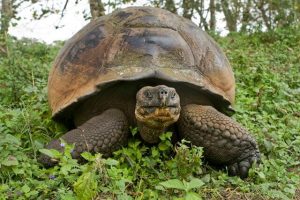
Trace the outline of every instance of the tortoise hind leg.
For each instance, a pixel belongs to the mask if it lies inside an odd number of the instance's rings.
[[[193,144],[204,148],[204,155],[206,159],[214,164],[227,166],[230,175],[236,175],[242,178],[246,178],[248,174],[248,170],[254,162],[259,162],[260,158],[260,154],[255,140],[250,136],[246,130],[239,125],[239,124],[210,106],[204,106],[191,104],[183,107],[178,124],[179,124],[179,132],[182,137],[188,139]]]
[[[123,112],[117,109],[109,109],[99,115],[92,118],[79,127],[68,132],[61,137],[66,143],[75,144],[75,147],[72,153],[72,157],[76,159],[80,158],[80,154],[85,151],[93,152],[94,153],[98,152],[102,153],[106,157],[111,155],[115,151],[119,149],[126,144],[128,137],[129,130],[128,123],[126,117]],[[48,149],[56,149],[63,152],[63,148],[59,139],[55,139],[49,143],[46,147]],[[57,161],[52,160],[51,158],[45,155],[41,155],[39,158],[39,162],[40,162],[46,166],[53,166]]]

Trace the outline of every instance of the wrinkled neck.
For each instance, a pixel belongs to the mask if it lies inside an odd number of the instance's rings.
[[[139,122],[137,123],[139,132],[143,140],[147,142],[152,144],[154,143],[158,143],[160,140],[159,136],[167,131],[168,127],[162,127],[156,128],[150,127],[146,125],[141,122]]]

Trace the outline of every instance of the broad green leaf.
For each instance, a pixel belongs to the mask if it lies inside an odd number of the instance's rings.
[[[9,189],[9,185],[5,184],[1,184],[0,187],[0,191],[3,191],[1,192],[8,190]]]
[[[34,196],[38,195],[39,192],[37,191],[32,190],[25,194],[26,197]]]
[[[58,151],[54,149],[39,149],[40,152],[52,158],[57,158],[61,157],[62,154]]]
[[[159,146],[159,150],[164,151],[168,149],[169,147],[167,144],[163,143],[159,143],[158,148]]]
[[[126,180],[122,179],[117,181],[116,180],[115,184],[119,190],[123,193],[125,192],[126,186]]]
[[[186,189],[186,188],[182,181],[181,181],[177,179],[173,179],[166,181],[158,183],[160,184],[166,188],[171,189],[187,190]]]
[[[273,146],[271,142],[267,140],[264,140],[264,145],[267,151],[270,152],[272,150]]]
[[[66,175],[70,174],[69,173],[73,167],[73,165],[71,164],[66,164],[62,165],[62,166],[60,170],[62,174]]]
[[[117,195],[117,199],[120,200],[132,200],[133,198],[127,194],[125,193],[123,194]]]
[[[67,193],[62,195],[61,195],[59,199],[66,200],[78,200],[78,197],[77,199],[73,193]]]
[[[198,194],[194,192],[188,192],[185,197],[185,200],[202,200],[201,196]]]
[[[211,179],[210,174],[206,174],[205,176],[200,179],[205,183],[209,183],[210,179]]]
[[[204,183],[201,179],[195,178],[194,177],[191,181],[186,183],[187,187],[187,190],[190,190],[195,188],[199,188],[204,185]]]
[[[262,172],[258,172],[258,175],[261,179],[265,180],[266,178],[265,174]]]
[[[19,164],[18,160],[13,156],[8,156],[5,160],[1,162],[2,165],[7,166],[15,166]]]
[[[119,164],[119,161],[109,158],[105,160],[105,164],[112,166],[115,166]]]
[[[26,184],[23,186],[22,185],[22,190],[24,193],[28,193],[30,190],[29,186]]]
[[[170,140],[173,133],[171,132],[167,132],[165,133],[160,135],[159,138],[163,141],[168,140],[166,139]]]
[[[95,160],[95,156],[94,156],[89,152],[85,152],[81,153],[81,156],[85,159],[89,161],[94,161]]]
[[[157,185],[156,184],[155,189],[163,191],[165,191],[165,188],[161,185]]]
[[[19,145],[21,144],[19,138],[16,137],[10,134],[6,134],[5,137],[5,139],[4,140],[8,143]]]

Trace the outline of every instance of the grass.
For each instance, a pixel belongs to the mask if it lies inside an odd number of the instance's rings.
[[[36,160],[39,152],[47,142],[65,132],[65,128],[53,122],[50,117],[46,91],[48,72],[61,44],[49,46],[39,43],[23,40],[10,40],[8,45],[10,52],[9,57],[1,57],[0,62],[0,194],[0,199],[140,199],[297,199],[296,190],[300,187],[300,81],[300,28],[291,28],[267,33],[239,34],[233,34],[223,38],[215,36],[215,38],[225,51],[234,69],[237,85],[236,112],[234,118],[250,130],[258,142],[262,155],[262,164],[257,168],[251,169],[249,178],[242,180],[236,177],[229,177],[225,171],[218,171],[201,162],[202,149],[197,147],[189,147],[186,141],[173,147],[170,142],[170,133],[163,134],[159,145],[152,147],[146,146],[135,137],[130,140],[128,146],[117,152],[112,158],[103,159],[100,154],[94,155],[86,153],[82,156],[89,161],[85,164],[79,164],[69,156],[72,146],[68,145],[64,154],[53,151],[46,152],[62,159],[59,165],[48,169],[42,167]],[[133,128],[131,132],[135,136],[138,131]]]

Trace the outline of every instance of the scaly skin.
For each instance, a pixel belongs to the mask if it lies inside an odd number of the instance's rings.
[[[80,154],[85,151],[94,152],[92,153],[98,152],[102,153],[106,157],[110,156],[113,152],[119,149],[127,143],[128,136],[129,130],[128,123],[126,117],[123,112],[117,109],[109,109],[99,115],[92,118],[85,123],[81,126],[68,132],[61,137],[63,140],[70,144],[75,143],[75,147],[72,153],[72,157],[76,159],[80,158]],[[46,166],[52,166],[58,162],[45,155],[40,155],[39,161]],[[50,142],[46,147],[48,149],[56,149],[63,152],[63,148],[59,139],[57,139]]]
[[[211,162],[218,165],[226,165],[228,168],[229,175],[236,175],[242,178],[246,178],[248,174],[248,170],[254,162],[259,162],[260,158],[260,154],[257,145],[255,141],[244,128],[242,128],[239,124],[210,106],[204,106],[192,104],[184,107],[182,109],[181,115],[178,122],[179,126],[179,134],[188,140],[193,144],[199,146],[204,147],[204,156]]]

